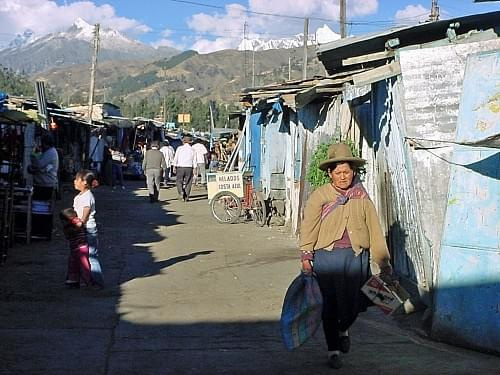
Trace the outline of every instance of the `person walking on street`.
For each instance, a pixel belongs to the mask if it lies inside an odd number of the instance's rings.
[[[159,145],[157,141],[152,141],[151,145],[151,149],[147,150],[143,160],[142,167],[144,172],[146,176],[147,187],[148,187],[150,203],[157,202],[159,194],[160,188],[160,179],[162,171],[166,169],[166,162],[162,152],[158,151]]]
[[[197,187],[198,183],[198,175],[202,176],[201,177],[200,183],[205,186],[206,182],[206,165],[208,157],[208,151],[201,141],[201,140],[197,139],[196,143],[191,147],[195,151],[196,159],[196,170],[194,174],[195,184]]]
[[[98,255],[98,235],[97,224],[95,218],[96,211],[95,206],[95,199],[91,189],[98,186],[98,182],[93,172],[86,170],[82,170],[76,173],[74,181],[74,188],[80,192],[75,197],[73,203],[73,208],[76,212],[80,221],[84,229],[88,245],[90,269],[93,285],[99,287],[104,287],[104,281]]]
[[[125,190],[124,182],[122,166],[126,159],[123,153],[119,151],[119,149],[115,147],[110,146],[109,149],[111,154],[112,170],[112,187],[114,190],[119,182],[122,190]]]
[[[169,144],[168,140],[165,140],[163,145],[160,149],[160,151],[163,155],[166,163],[166,167],[164,171],[164,185],[166,186],[169,181],[170,181],[172,174],[172,165],[175,152],[174,148]]]
[[[340,352],[347,353],[350,349],[349,327],[354,323],[359,312],[365,311],[370,304],[369,300],[362,294],[361,288],[370,276],[370,258],[379,267],[381,276],[386,276],[392,274],[392,268],[389,262],[390,256],[375,208],[358,176],[358,169],[365,163],[364,159],[353,156],[349,146],[343,143],[330,145],[328,152],[328,160],[321,162],[319,168],[327,173],[332,181],[313,191],[306,203],[300,231],[300,243],[302,270],[307,273],[315,272],[323,299],[322,323],[328,349],[328,365],[336,370],[342,367]]]
[[[191,137],[187,135],[183,137],[183,145],[178,147],[175,153],[173,164],[174,168],[174,173],[176,173],[176,182],[178,193],[178,199],[187,202],[189,199],[194,171],[196,167],[196,158],[195,153],[191,145]]]

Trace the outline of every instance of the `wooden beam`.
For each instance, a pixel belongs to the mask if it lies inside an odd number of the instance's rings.
[[[345,66],[363,63],[367,62],[380,60],[394,57],[394,51],[384,51],[382,52],[378,52],[359,56],[351,57],[343,60],[342,62],[343,66]]]
[[[361,86],[369,84],[386,79],[392,77],[401,73],[401,68],[399,62],[395,61],[395,62],[375,68],[365,72],[353,75],[353,82],[355,86]]]
[[[318,87],[316,89],[316,93],[321,94],[329,93],[330,94],[335,94],[340,93],[344,90],[343,89],[342,87],[334,88],[320,87],[322,88]]]

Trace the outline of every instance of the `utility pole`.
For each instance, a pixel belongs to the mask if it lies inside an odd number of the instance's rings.
[[[340,26],[340,32],[341,38],[346,38],[346,0],[340,0],[340,14],[339,18]]]
[[[166,112],[166,96],[164,96],[163,101],[163,123],[166,124],[167,115]]]
[[[255,51],[253,45],[252,48],[252,87],[255,87]]]
[[[248,24],[245,20],[244,25],[244,85],[246,88],[247,84],[247,30]]]
[[[100,24],[95,24],[94,34],[93,53],[91,68],[90,87],[89,91],[88,110],[88,118],[90,123],[92,123],[93,102],[94,100],[95,78],[96,69],[97,65],[97,56],[99,45],[99,30]]]
[[[431,11],[429,18],[429,21],[433,22],[439,20],[439,7],[437,3],[437,0],[432,0]]]
[[[291,81],[291,52],[289,52],[288,61],[288,81]]]
[[[67,107],[70,107],[71,89],[71,77],[72,73],[70,72],[68,72],[68,86],[67,103]]]
[[[309,19],[305,17],[304,22],[304,52],[303,71],[303,80],[307,80],[307,59],[308,53],[307,49],[308,33]]]

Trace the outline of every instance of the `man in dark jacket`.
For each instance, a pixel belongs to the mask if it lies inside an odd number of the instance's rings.
[[[146,176],[147,185],[149,192],[149,198],[151,203],[158,201],[159,192],[160,186],[160,178],[162,174],[162,170],[166,169],[166,163],[163,154],[159,150],[159,145],[157,141],[153,141],[151,144],[151,149],[147,151],[145,155],[143,160],[142,167]]]

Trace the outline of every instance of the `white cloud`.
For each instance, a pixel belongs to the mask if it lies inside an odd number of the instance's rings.
[[[409,5],[402,9],[396,12],[394,17],[398,23],[405,24],[411,24],[420,22],[425,21],[429,18],[430,10],[419,4],[415,5]]]
[[[198,51],[200,53],[208,53],[220,50],[227,49],[235,48],[234,43],[234,39],[230,38],[216,38],[215,40],[203,39],[199,39],[192,45],[191,49]]]
[[[166,38],[170,37],[173,33],[173,31],[169,29],[166,29],[162,31],[161,34],[164,38]]]
[[[171,47],[180,50],[184,50],[188,47],[185,44],[179,43],[167,38],[171,37],[172,31],[170,30],[164,30],[161,34],[165,37],[149,44],[154,48],[163,47]]]
[[[338,30],[339,6],[339,0],[282,0],[278,1],[262,0],[249,0],[248,7],[238,4],[227,4],[224,12],[217,12],[212,14],[200,13],[193,15],[188,21],[188,26],[194,31],[199,33],[191,48],[203,53],[211,52],[225,48],[236,48],[244,36],[244,22],[247,22],[247,37],[252,38],[286,38],[303,32],[303,18],[308,17],[312,18],[310,22],[310,32],[313,33],[315,29],[324,24],[328,19],[331,28]],[[350,0],[347,4],[347,18],[372,14],[378,10],[378,0]],[[262,14],[250,13],[246,11],[292,16],[297,18],[276,17]],[[324,20],[313,20],[318,17]]]
[[[68,4],[60,5],[53,1],[45,0],[3,0],[0,9],[0,25],[2,25],[2,33],[0,33],[0,39],[4,42],[8,41],[14,38],[15,34],[22,33],[28,29],[32,30],[36,35],[41,36],[49,33],[66,30],[72,24],[75,19],[84,15],[85,20],[89,23],[100,23],[103,28],[109,27],[122,32],[135,35],[150,32],[150,28],[136,20],[117,16],[113,7],[106,4],[99,6],[95,5],[92,1],[81,1],[73,2]]]

